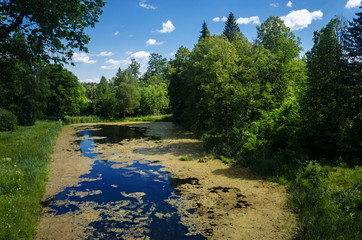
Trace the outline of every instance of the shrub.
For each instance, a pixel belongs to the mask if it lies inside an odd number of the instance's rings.
[[[3,109],[0,108],[0,132],[3,131],[13,131],[16,129],[17,125],[17,119],[15,115],[11,112],[7,110]]]

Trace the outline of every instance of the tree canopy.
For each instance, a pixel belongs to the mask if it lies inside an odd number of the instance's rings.
[[[41,55],[45,59],[51,59],[56,62],[64,62],[72,57],[72,49],[78,49],[82,51],[87,51],[86,45],[89,41],[89,37],[84,33],[85,28],[89,26],[93,27],[102,11],[102,7],[106,4],[103,0],[75,0],[69,1],[65,0],[49,1],[43,1],[33,0],[21,1],[5,0],[0,2],[0,41],[1,55],[9,57],[13,54],[18,56],[22,56],[16,52],[8,52],[12,49],[16,48],[17,44],[14,34],[21,32],[24,36],[28,46],[31,50],[33,57]]]

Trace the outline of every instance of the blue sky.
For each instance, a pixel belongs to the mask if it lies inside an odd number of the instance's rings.
[[[141,72],[146,70],[149,53],[158,53],[167,58],[171,58],[180,46],[184,46],[192,50],[199,37],[203,21],[205,20],[212,34],[222,34],[224,27],[224,22],[229,13],[233,12],[242,33],[252,42],[256,37],[256,26],[271,16],[280,16],[296,35],[300,37],[304,51],[309,51],[313,44],[312,39],[314,31],[322,28],[336,15],[351,20],[359,10],[360,0],[255,0],[251,1],[245,0],[106,0],[104,11],[94,28],[89,28],[85,31],[91,38],[88,48],[88,53],[76,52],[73,56],[74,66],[65,66],[78,77],[81,82],[98,82],[102,75],[109,79],[115,76],[118,68],[124,69],[128,67],[131,57],[141,63]]]

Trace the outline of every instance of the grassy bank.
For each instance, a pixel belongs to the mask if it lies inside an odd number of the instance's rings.
[[[299,220],[298,239],[357,239],[362,239],[362,213],[362,167],[358,166],[354,168],[322,166],[315,162],[310,162],[307,166],[296,175],[295,181],[291,182],[290,191],[291,194],[289,204],[298,214]]]
[[[54,121],[38,121],[34,126],[28,127],[20,127],[14,132],[0,132],[0,229],[0,239],[32,239],[34,235],[41,211],[40,200],[44,193],[48,172],[47,164],[51,158],[51,154],[59,132],[62,127],[62,123]]]
[[[171,121],[172,115],[150,115],[150,116],[130,117],[119,119],[106,119],[96,116],[66,116],[64,120],[65,124],[82,123],[102,123],[123,122],[131,122],[146,121],[150,122],[165,121]]]

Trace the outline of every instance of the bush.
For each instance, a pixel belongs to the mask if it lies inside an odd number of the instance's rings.
[[[15,115],[11,112],[7,110],[3,109],[0,108],[0,132],[3,131],[13,131],[16,129],[17,125],[17,119]]]
[[[360,224],[362,220],[361,208],[362,204],[362,168],[358,167],[352,169],[337,167],[323,167],[313,160],[298,175],[291,191],[290,205],[295,208],[299,216],[299,233],[298,239],[361,239],[361,229]]]

